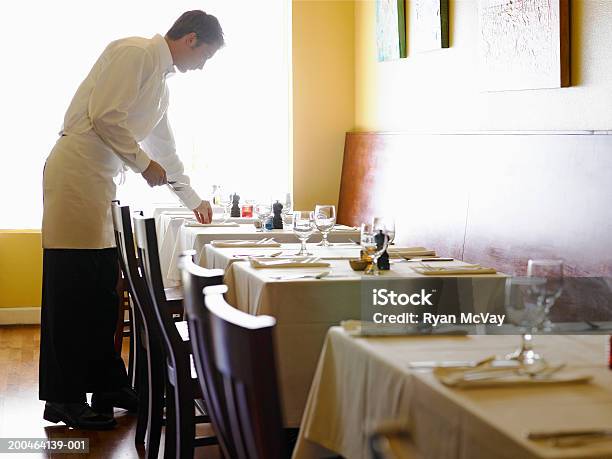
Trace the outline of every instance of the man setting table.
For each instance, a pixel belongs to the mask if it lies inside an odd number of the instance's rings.
[[[177,68],[181,73],[201,68],[224,44],[223,32],[216,17],[197,10],[184,13],[164,36],[156,35],[150,39],[133,37],[117,40],[108,45],[78,89],[66,113],[61,135],[46,161],[44,172],[44,209],[42,229],[43,255],[43,288],[40,357],[40,399],[46,401],[44,419],[53,422],[62,421],[73,428],[105,429],[114,427],[112,406],[136,410],[136,395],[129,385],[125,367],[113,344],[118,300],[115,289],[118,277],[118,264],[110,208],[116,189],[113,179],[129,167],[143,177],[151,187],[174,183],[173,190],[183,205],[192,210],[200,223],[209,223],[212,218],[211,205],[194,191],[176,150],[167,114],[168,102],[167,76]],[[93,392],[91,408],[86,401],[87,392]]]

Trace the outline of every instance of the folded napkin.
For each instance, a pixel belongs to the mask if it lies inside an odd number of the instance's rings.
[[[384,336],[440,336],[453,335],[462,336],[467,334],[466,330],[456,326],[437,327],[436,329],[425,329],[419,328],[418,324],[379,324],[372,322],[368,322],[356,320],[345,320],[340,323],[345,332],[352,336],[367,336],[371,337]]]
[[[392,258],[401,258],[426,257],[430,256],[435,257],[436,255],[436,251],[427,249],[424,247],[400,247],[390,246],[386,249],[391,259]]]
[[[191,221],[189,221],[185,223],[186,228],[187,227],[239,227],[239,224],[235,222],[220,222],[216,223],[214,222],[205,224],[197,222]]]
[[[308,261],[312,258],[304,257],[296,257],[289,259],[277,259],[275,258],[266,260],[259,258],[249,258],[250,263],[253,268],[294,268],[325,267],[330,267],[329,263],[318,260]]]
[[[337,224],[333,227],[332,231],[356,231],[360,229],[357,227],[353,227],[345,225]]]
[[[484,267],[478,265],[458,266],[446,267],[434,266],[428,265],[432,267],[413,267],[412,269],[417,272],[424,275],[471,275],[492,274],[496,274],[496,269]]]
[[[591,375],[576,371],[558,372],[547,374],[546,369],[540,373],[531,374],[518,370],[505,369],[501,368],[481,370],[482,369],[473,369],[467,370],[448,368],[436,368],[433,372],[437,379],[445,385],[451,387],[464,389],[479,388],[486,388],[518,386],[528,386],[577,383],[587,383],[592,379]],[[477,375],[476,379],[471,379],[470,375]]]
[[[188,209],[184,208],[178,208],[170,210],[165,210],[160,213],[162,215],[189,215],[193,216],[193,212]]]
[[[273,241],[267,241],[258,243],[258,240],[216,240],[211,242],[211,246],[219,248],[246,248],[269,247],[279,247],[282,245],[280,243]]]

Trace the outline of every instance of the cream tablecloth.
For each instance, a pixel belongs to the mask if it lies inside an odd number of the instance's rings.
[[[222,248],[214,247],[209,244],[205,246],[205,267],[211,269],[226,269],[228,265],[236,261],[243,261],[250,256],[264,256],[277,253],[282,252],[278,257],[288,257],[295,254],[300,250],[300,243],[287,243],[280,246],[282,247],[255,248]],[[329,247],[324,247],[318,246],[314,243],[307,245],[309,253],[323,260],[338,259],[348,259],[359,258],[361,247],[354,244]]]
[[[233,262],[226,271],[225,282],[228,286],[227,301],[239,309],[254,315],[267,314],[277,319],[276,338],[281,390],[286,424],[290,426],[299,425],[314,372],[329,327],[348,319],[361,319],[361,282],[363,273],[352,271],[347,260],[330,260],[331,268],[331,275],[322,279],[274,280],[270,276],[288,274],[288,269],[253,269],[247,261]],[[474,301],[475,309],[486,310],[489,303],[499,302],[503,294],[505,275],[490,275],[473,280],[465,276],[458,295],[470,297],[465,301]],[[396,263],[390,275],[399,275],[409,283],[422,281],[425,277],[413,271],[410,267],[411,263]],[[290,274],[305,273],[317,273],[330,268],[295,268],[290,270]],[[458,261],[450,263],[441,263],[441,265],[463,265]]]
[[[169,259],[162,261],[162,267],[167,266],[165,271],[167,286],[179,285],[180,275],[177,264],[180,254],[185,250],[192,249],[196,250],[196,263],[206,267],[206,257],[205,246],[214,240],[236,239],[257,240],[268,238],[274,238],[276,242],[285,243],[295,243],[299,241],[291,229],[267,231],[259,231],[251,224],[242,224],[238,227],[211,227],[207,228],[197,227],[187,227],[178,223],[176,227],[171,225],[166,232],[165,238],[169,238],[168,246],[174,243]],[[348,229],[346,230],[334,230],[329,235],[329,240],[333,242],[347,242],[351,239],[358,240],[360,230]],[[321,241],[321,234],[317,232],[311,236],[310,241],[315,242]],[[167,257],[169,252],[160,249],[160,257]],[[166,247],[165,239],[160,246]],[[169,228],[175,228],[172,232]]]
[[[564,361],[570,368],[579,369],[594,376],[592,383],[584,384],[530,387],[488,388],[463,390],[446,388],[428,371],[408,370],[408,362],[428,360],[475,360],[494,354],[503,355],[518,346],[519,336],[411,337],[362,338],[349,336],[341,327],[333,327],[328,333],[312,386],[293,459],[329,457],[333,453],[348,458],[368,458],[367,434],[381,424],[393,420],[402,424],[410,431],[415,447],[423,458],[459,458],[463,459],[528,458],[612,457],[612,440],[575,448],[560,448],[527,440],[525,436],[529,431],[592,428],[610,428],[612,424],[612,373],[607,367],[606,336],[537,336],[534,340],[537,349],[551,360]]]

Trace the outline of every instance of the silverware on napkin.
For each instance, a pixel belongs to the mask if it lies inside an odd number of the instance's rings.
[[[489,356],[480,360],[472,361],[449,360],[437,361],[421,361],[411,362],[407,365],[411,368],[416,369],[446,368],[476,368],[489,363],[495,360],[495,356]]]
[[[320,279],[325,277],[329,275],[331,271],[326,271],[316,274],[298,275],[270,276],[270,278],[277,280],[285,280],[306,279],[310,279],[308,278],[316,279]]]
[[[464,381],[480,381],[505,378],[515,376],[528,376],[534,379],[543,379],[550,378],[555,373],[565,367],[565,364],[560,364],[555,366],[542,366],[538,368],[529,368],[521,367],[508,370],[503,368],[491,368],[475,371],[471,371],[464,373],[461,379]]]
[[[612,429],[583,429],[569,430],[547,431],[537,431],[527,433],[527,439],[534,441],[543,441],[552,440],[552,445],[556,447],[574,447],[583,445],[592,442],[606,440],[612,438]]]

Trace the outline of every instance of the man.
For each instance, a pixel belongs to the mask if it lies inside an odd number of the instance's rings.
[[[157,35],[150,39],[135,37],[114,41],[106,48],[78,89],[67,111],[61,136],[47,159],[44,172],[43,259],[43,287],[40,364],[40,399],[46,401],[44,419],[53,422],[61,421],[75,428],[108,429],[116,425],[112,415],[104,414],[112,406],[136,409],[136,397],[128,382],[125,366],[114,350],[114,333],[117,316],[117,297],[115,288],[118,277],[118,264],[109,205],[115,196],[114,177],[123,172],[126,165],[142,176],[152,188],[174,180],[188,185],[174,192],[202,223],[211,222],[212,210],[208,201],[202,200],[190,186],[182,164],[175,151],[174,139],[167,119],[168,91],[165,80],[175,67],[181,72],[199,69],[224,45],[223,33],[217,18],[202,11],[189,11],[182,15],[164,37]],[[91,408],[86,402],[86,392],[93,392]]]

